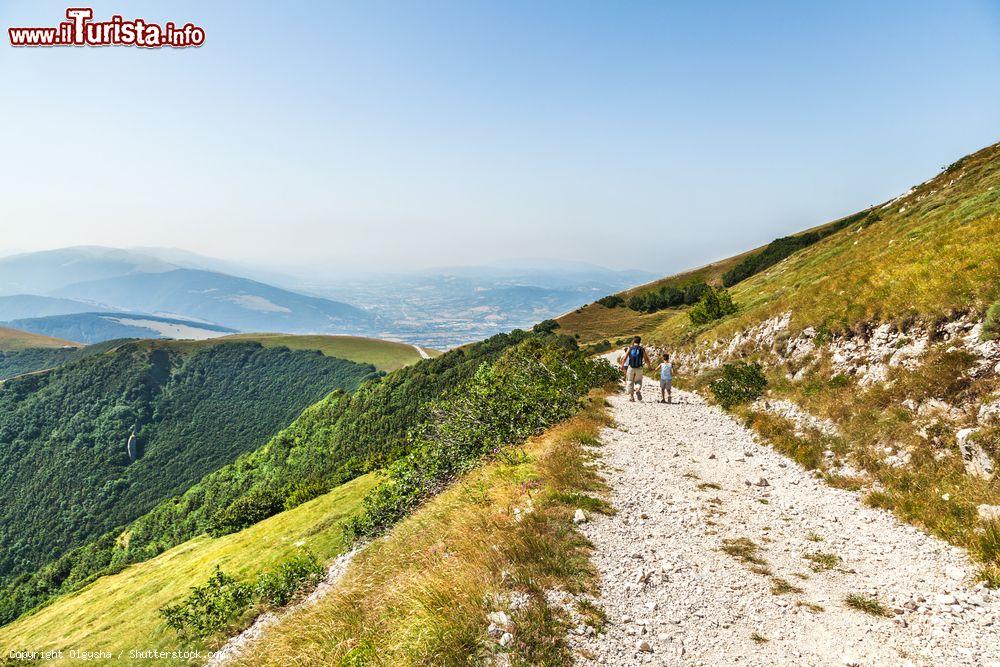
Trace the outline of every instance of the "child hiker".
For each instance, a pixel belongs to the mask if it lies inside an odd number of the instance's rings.
[[[661,395],[660,403],[672,403],[671,389],[672,387],[672,365],[670,361],[670,355],[665,353],[662,357],[662,361],[659,366]]]

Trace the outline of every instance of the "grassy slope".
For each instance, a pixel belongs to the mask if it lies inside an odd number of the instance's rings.
[[[182,641],[159,619],[158,608],[185,597],[190,586],[203,583],[217,564],[229,574],[248,579],[290,553],[300,544],[324,561],[331,559],[344,549],[341,521],[359,508],[361,499],[374,483],[374,476],[366,474],[321,497],[259,523],[241,532],[214,539],[203,535],[175,547],[151,560],[130,567],[119,574],[103,577],[83,590],[60,599],[39,611],[0,629],[0,646],[41,650],[73,648],[110,651],[114,654],[136,648],[168,650],[204,649],[197,641]],[[161,661],[160,664],[187,664],[182,661]]]
[[[511,613],[518,627],[511,649],[511,664],[568,664],[571,657],[564,643],[566,619],[544,603],[544,591],[552,587],[570,591],[594,590],[597,578],[588,560],[588,542],[573,528],[572,513],[579,506],[591,511],[607,511],[606,503],[590,495],[605,490],[580,443],[596,443],[595,436],[608,422],[600,392],[593,392],[583,412],[525,444],[509,456],[469,473],[427,503],[356,557],[338,587],[316,605],[296,612],[267,633],[260,644],[237,665],[346,664],[421,665],[434,664],[488,664],[497,640],[486,635],[487,614],[506,605],[490,599],[517,591],[529,595],[527,606]],[[519,521],[512,510],[531,506],[535,509]],[[600,626],[599,616],[591,624]]]
[[[742,328],[778,314],[792,311],[792,332],[810,325],[826,324],[834,331],[849,328],[861,322],[943,317],[961,309],[982,309],[1000,296],[1000,144],[978,151],[886,207],[876,208],[882,219],[866,227],[851,226],[795,254],[771,268],[736,285],[730,291],[742,312],[705,331],[691,332],[685,312],[673,311],[651,332],[655,340],[669,344],[693,333],[703,338],[725,337]]]
[[[360,363],[370,363],[380,370],[388,372],[419,361],[421,357],[411,344],[361,337],[347,336],[274,334],[238,334],[213,340],[212,342],[231,340],[250,340],[257,341],[266,346],[283,346],[294,349],[318,350],[329,356],[337,357]],[[440,352],[424,349],[433,356],[438,356]]]
[[[78,346],[78,344],[68,341],[43,335],[5,327],[0,327],[0,351],[17,351],[32,348],[58,348],[68,346]]]
[[[731,288],[734,299],[741,307],[741,314],[703,332],[692,332],[685,309],[673,309],[645,315],[624,308],[608,309],[594,303],[559,319],[563,333],[579,333],[582,343],[640,333],[669,346],[694,333],[707,338],[725,337],[738,329],[784,311],[793,311],[793,329],[825,322],[834,330],[868,320],[891,320],[914,316],[937,316],[968,307],[981,308],[998,295],[1000,248],[996,235],[1000,226],[1000,143],[972,154],[888,206],[875,209],[883,219],[863,229],[854,224]],[[637,290],[702,279],[713,282],[747,254],[743,254],[622,293],[626,298]]]

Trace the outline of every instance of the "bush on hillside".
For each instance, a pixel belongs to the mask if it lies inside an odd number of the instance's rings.
[[[738,308],[733,302],[728,292],[724,290],[709,289],[688,313],[691,321],[695,326],[707,324],[731,314],[737,312]]]
[[[295,484],[289,485],[286,489],[284,500],[284,509],[289,510],[324,494],[330,490],[330,486],[323,480],[316,478],[311,478]]]
[[[499,451],[503,446],[520,442],[573,413],[580,398],[592,388],[610,381],[618,374],[608,364],[591,361],[578,351],[559,346],[550,341],[530,340],[503,354],[494,364],[482,366],[470,384],[452,392],[434,407],[432,420],[416,435],[411,453],[388,468],[384,480],[365,497],[363,513],[348,524],[347,530],[355,536],[376,535],[386,530],[426,498],[473,465],[482,457]]]
[[[610,341],[606,339],[604,339],[599,342],[588,345],[583,350],[586,355],[591,356],[609,351],[614,347]]]
[[[159,611],[166,624],[181,636],[205,639],[234,628],[238,621],[255,605],[272,608],[285,606],[298,594],[315,587],[325,576],[326,570],[312,553],[305,551],[292,555],[279,562],[276,566],[259,574],[253,583],[241,582],[224,572],[217,566],[205,585],[193,587],[190,594],[179,603],[162,607]]]
[[[217,537],[239,531],[256,523],[277,514],[285,509],[285,497],[280,491],[265,487],[255,490],[215,513],[211,518],[209,532],[212,536]]]
[[[990,306],[987,311],[981,335],[983,341],[1000,338],[1000,300]]]
[[[253,589],[257,600],[261,603],[276,607],[284,606],[293,599],[298,592],[314,588],[324,577],[327,571],[312,552],[305,551],[293,555],[280,562],[277,566],[259,575]]]
[[[595,301],[599,304],[607,308],[614,308],[625,305],[625,301],[624,298],[618,295],[609,295]]]
[[[165,606],[159,610],[168,625],[183,637],[206,638],[232,625],[251,605],[253,598],[253,588],[226,574],[217,566],[207,583],[202,586],[193,587],[188,597],[178,604]]]
[[[737,405],[753,401],[762,395],[767,384],[761,365],[755,362],[750,363],[724,364],[722,371],[722,376],[710,383],[709,387],[717,402],[725,409],[730,409]]]
[[[553,319],[547,319],[538,323],[532,328],[532,332],[538,334],[550,334],[560,327],[559,323]]]

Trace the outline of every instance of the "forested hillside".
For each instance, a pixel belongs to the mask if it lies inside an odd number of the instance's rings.
[[[34,570],[71,549],[141,515],[163,499],[184,491],[203,475],[256,448],[309,405],[334,389],[351,391],[376,372],[373,367],[310,352],[266,347],[250,342],[220,344],[186,354],[180,346],[144,341],[124,344],[110,353],[95,355],[50,371],[15,378],[0,384],[0,543],[0,577],[8,578]],[[137,438],[132,456],[125,446],[134,428]]]
[[[296,573],[306,548],[322,563],[348,549],[358,534],[380,532],[485,458],[521,459],[520,451],[501,452],[581,408],[580,397],[615,374],[607,365],[588,361],[571,340],[559,337],[518,335],[494,341],[469,356],[462,352],[450,353],[450,363],[414,375],[443,375],[460,368],[463,376],[471,363],[476,372],[442,391],[406,438],[408,455],[394,462],[384,476],[363,475],[310,502],[304,502],[301,483],[285,499],[277,515],[265,519],[260,512],[249,518],[257,524],[230,534],[218,536],[214,520],[210,535],[199,535],[121,573],[104,577],[79,593],[68,595],[0,630],[0,644],[15,640],[42,650],[85,644],[99,645],[114,653],[138,644],[163,651],[211,649],[225,636],[246,626],[259,614],[284,604],[258,594],[270,586],[276,571],[294,586],[309,587]],[[244,498],[265,498],[264,491],[283,488],[270,483],[233,504],[249,508]],[[412,383],[393,385],[417,400],[420,393]],[[202,586],[206,580],[233,582],[222,590]],[[163,664],[180,664],[183,659],[166,657]],[[319,445],[307,429],[297,431]],[[126,532],[122,540],[136,538],[136,532]]]
[[[128,341],[119,339],[81,347],[32,347],[24,349],[11,351],[0,351],[0,381],[24,374],[49,369],[109,351]]]
[[[52,563],[14,581],[0,592],[0,623],[6,623],[56,594],[74,590],[104,573],[116,571],[127,564],[142,561],[205,531],[224,533],[255,522],[347,480],[399,458],[407,452],[407,435],[428,418],[428,406],[448,391],[469,381],[484,362],[494,360],[506,349],[530,336],[524,332],[507,333],[391,373],[380,380],[364,384],[354,395],[336,391],[303,412],[299,418],[269,441],[266,445],[209,474],[178,497],[167,499],[131,523],[107,524],[106,534],[68,553]],[[159,414],[168,414],[169,401],[162,401]],[[124,438],[115,443],[124,456]],[[209,435],[216,427],[210,424],[204,428]],[[260,344],[244,344],[261,352]],[[311,355],[279,350],[274,353]],[[15,385],[29,378],[20,378],[8,384]],[[221,344],[211,350],[230,347]]]

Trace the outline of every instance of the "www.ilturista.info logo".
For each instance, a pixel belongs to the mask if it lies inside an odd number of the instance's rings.
[[[172,21],[161,25],[140,18],[125,20],[122,16],[114,15],[109,20],[93,22],[93,8],[67,8],[66,15],[67,20],[54,27],[9,27],[8,31],[11,45],[17,47],[90,46],[134,46],[148,48],[171,47],[175,48],[200,47],[205,41],[205,29],[191,23],[178,26]]]

